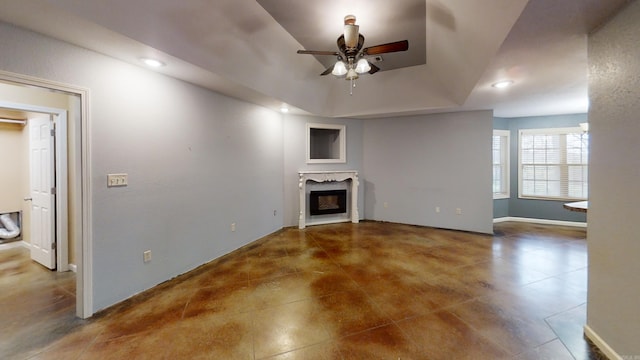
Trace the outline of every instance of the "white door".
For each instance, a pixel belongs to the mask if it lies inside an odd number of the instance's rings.
[[[54,148],[53,123],[48,115],[28,120],[30,135],[30,160],[31,214],[31,258],[35,261],[53,270],[56,266],[55,239],[55,217],[54,172],[55,146]]]

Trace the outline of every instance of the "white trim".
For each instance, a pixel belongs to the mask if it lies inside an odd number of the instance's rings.
[[[69,249],[68,218],[69,214],[68,199],[68,146],[67,132],[68,124],[68,117],[67,110],[61,109],[58,113],[54,114],[55,130],[55,141],[56,161],[55,165],[56,171],[56,209],[65,209],[59,217],[56,213],[56,231],[57,243],[60,250],[56,251],[57,261],[57,272],[64,272],[69,270]]]
[[[322,220],[308,221],[306,222],[306,226],[310,226],[321,225],[330,224],[343,223],[350,222],[353,220],[349,219],[339,219],[335,220]]]
[[[69,270],[75,273],[77,273],[77,265],[73,264],[69,264]]]
[[[592,329],[588,325],[584,325],[584,335],[604,354],[608,359],[615,360],[623,360],[623,357],[621,356],[614,350]]]
[[[506,149],[504,149],[505,155],[505,161],[504,165],[505,175],[503,180],[506,184],[505,188],[505,192],[499,193],[493,193],[493,200],[501,199],[505,199],[510,198],[510,183],[511,181],[510,168],[511,139],[509,130],[505,130],[493,129],[493,136],[506,137]],[[492,170],[493,173],[493,167]]]
[[[533,223],[549,225],[553,225],[568,226],[586,228],[587,226],[587,222],[562,221],[558,220],[542,219],[533,218],[513,217],[504,217],[500,218],[494,218],[492,223],[510,222],[508,221],[516,222]]]
[[[306,164],[342,163],[346,163],[346,125],[333,124],[306,123]],[[311,133],[312,129],[320,129],[339,130],[339,157],[330,159],[311,159]]]
[[[548,135],[556,134],[577,133],[581,133],[583,132],[580,126],[573,126],[575,127],[552,128],[540,128],[520,129],[518,134],[550,134]]]
[[[80,134],[80,141],[78,155],[79,159],[73,161],[80,164],[79,183],[72,191],[78,195],[74,208],[78,209],[73,215],[76,226],[74,230],[80,239],[76,243],[76,258],[78,273],[76,287],[76,315],[82,318],[87,318],[93,315],[93,301],[92,232],[91,215],[92,211],[91,190],[91,170],[90,165],[91,151],[90,110],[90,89],[20,74],[0,70],[0,80],[21,85],[28,85],[50,90],[55,90],[77,95],[80,99],[80,129],[76,129]]]
[[[15,241],[7,243],[1,244],[0,245],[0,251],[7,250],[19,247],[23,247],[27,249],[30,249],[30,244],[24,241]]]

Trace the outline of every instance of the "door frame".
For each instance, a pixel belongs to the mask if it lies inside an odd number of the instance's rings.
[[[68,191],[76,194],[73,206],[74,212],[66,215],[73,219],[74,228],[67,229],[68,221],[64,223],[63,228],[74,233],[76,240],[76,316],[86,318],[93,316],[93,281],[92,260],[93,256],[92,247],[91,211],[92,207],[91,197],[90,136],[89,105],[90,89],[81,87],[0,70],[0,80],[19,86],[31,86],[40,88],[44,91],[51,91],[60,92],[79,97],[80,102],[79,123],[71,122],[74,132],[78,134],[79,140],[74,147],[75,158],[71,160],[74,167],[79,165],[78,180],[71,189],[65,189],[65,194],[56,197],[56,207],[61,200],[67,207]],[[61,122],[64,126],[56,126],[56,136],[64,130],[64,150],[66,155],[68,145],[66,139],[68,121]],[[56,163],[56,172],[62,174],[59,184],[67,184],[67,171],[59,171]],[[67,167],[67,155],[59,158],[64,161]],[[47,108],[57,113],[61,109]],[[67,257],[68,251],[58,251]],[[59,263],[68,263],[68,259]],[[59,145],[57,141],[56,146],[56,153]],[[66,109],[64,117],[66,120]]]

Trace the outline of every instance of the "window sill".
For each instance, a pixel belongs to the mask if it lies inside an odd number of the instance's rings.
[[[529,200],[542,200],[549,201],[570,202],[574,202],[588,200],[585,198],[565,198],[557,197],[559,198],[545,197],[524,196],[518,196],[518,199]]]

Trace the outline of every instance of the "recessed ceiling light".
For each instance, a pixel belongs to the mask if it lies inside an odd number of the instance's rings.
[[[150,58],[143,58],[139,59],[147,66],[157,68],[165,66],[166,65],[162,62],[158,60]]]
[[[289,109],[286,105],[282,105],[280,109],[281,112],[284,113],[288,113],[289,111]]]
[[[492,87],[499,88],[505,88],[512,85],[515,82],[511,80],[504,80],[492,84]]]

